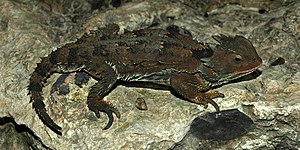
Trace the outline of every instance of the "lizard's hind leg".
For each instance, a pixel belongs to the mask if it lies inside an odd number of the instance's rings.
[[[98,118],[100,117],[100,113],[98,112],[103,112],[107,114],[109,120],[106,126],[103,128],[104,130],[110,128],[112,124],[114,119],[113,117],[113,113],[118,117],[116,118],[120,118],[120,112],[113,106],[111,102],[107,101],[104,101],[103,98],[108,94],[115,83],[116,83],[117,79],[117,75],[113,69],[109,66],[103,68],[106,68],[101,70],[104,70],[95,72],[91,71],[86,71],[94,78],[99,81],[93,85],[90,89],[87,99],[88,108],[95,113],[95,114]]]

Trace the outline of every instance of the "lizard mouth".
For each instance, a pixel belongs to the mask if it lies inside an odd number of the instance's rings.
[[[217,86],[227,83],[231,81],[242,77],[250,74],[256,70],[261,66],[259,64],[258,66],[251,69],[240,72],[226,76],[227,77],[224,77],[218,81],[219,82],[213,84],[213,86]]]
[[[259,64],[258,66],[251,69],[240,72],[239,72],[235,74],[230,77],[229,75],[228,78],[228,79],[232,80],[237,79],[239,78],[250,74],[256,70],[261,66]]]

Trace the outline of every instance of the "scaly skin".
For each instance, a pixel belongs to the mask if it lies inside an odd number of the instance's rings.
[[[89,35],[84,36],[76,42],[68,44],[45,57],[38,64],[30,79],[29,89],[33,106],[42,121],[51,129],[56,133],[61,134],[61,128],[50,117],[46,111],[42,95],[43,84],[51,74],[55,72],[62,73],[81,71],[85,72],[98,81],[90,90],[87,99],[88,108],[99,118],[99,112],[103,112],[107,114],[109,118],[109,122],[103,129],[107,129],[113,124],[113,113],[120,119],[120,112],[108,101],[103,100],[117,80],[130,81],[143,81],[168,86],[189,101],[207,106],[210,102],[218,112],[220,107],[212,100],[218,97],[224,97],[224,95],[216,91],[211,90],[213,87],[221,85],[239,77],[249,74],[259,67],[262,62],[255,49],[249,41],[242,36],[228,37],[223,35],[212,37],[220,43],[213,50],[206,45],[195,41],[190,34],[172,26],[166,30],[158,29],[144,29],[136,31],[128,32],[118,35],[119,28],[116,24],[109,27],[100,29]]]

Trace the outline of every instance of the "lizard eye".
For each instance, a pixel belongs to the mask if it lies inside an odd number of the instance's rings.
[[[240,55],[236,55],[234,59],[235,62],[238,63],[242,60],[242,56]]]

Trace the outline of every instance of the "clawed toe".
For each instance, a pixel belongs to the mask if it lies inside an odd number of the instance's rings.
[[[211,104],[216,110],[217,113],[218,111],[219,113],[220,109],[217,103],[211,99],[210,98],[207,102]]]
[[[95,113],[96,117],[100,118],[100,113],[98,112],[103,112],[107,114],[108,118],[109,119],[107,125],[102,129],[104,130],[109,129],[111,127],[114,120],[113,113],[115,114],[117,118],[120,118],[120,113],[115,107],[114,108],[110,102],[101,100],[96,100],[91,103],[88,103],[88,105],[89,109]]]
[[[218,111],[219,113],[220,109],[218,105],[215,101],[212,100],[215,98],[224,98],[225,96],[225,95],[217,91],[210,91],[206,93],[205,94],[205,99],[204,97],[205,103],[209,103],[209,104],[213,105],[213,106],[216,110],[217,113]]]
[[[120,113],[116,108],[112,107],[111,108],[111,109],[107,111],[104,111],[107,115],[109,119],[107,125],[102,129],[104,130],[109,129],[111,126],[114,120],[113,113],[118,117],[116,118],[120,118]]]
[[[225,96],[225,95],[221,93],[220,92],[218,97],[220,98],[224,98]]]

